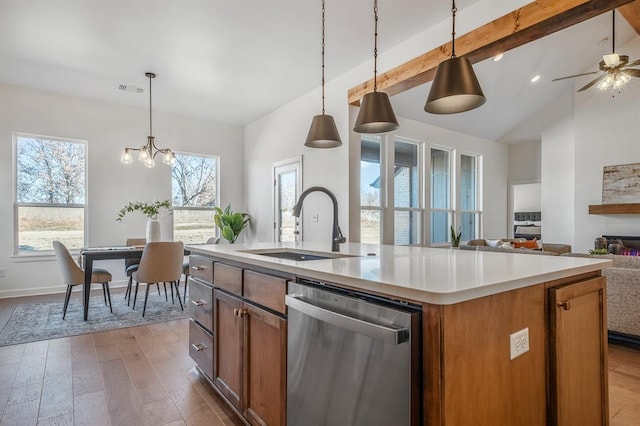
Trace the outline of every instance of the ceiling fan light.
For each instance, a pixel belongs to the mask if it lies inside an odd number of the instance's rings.
[[[361,106],[353,130],[358,133],[373,134],[385,133],[399,128],[399,124],[391,105],[388,95],[386,93],[374,91],[365,95],[361,101]]]
[[[477,108],[485,103],[486,99],[474,71],[471,63],[467,57],[452,57],[439,64],[424,108],[426,112],[437,114],[448,114],[464,112]]]
[[[342,144],[334,119],[331,115],[321,114],[313,117],[304,146],[315,148],[332,148],[341,146]]]
[[[607,67],[612,68],[618,67],[620,63],[620,57],[619,55],[615,53],[610,53],[612,54],[603,55],[603,59]]]
[[[608,74],[599,84],[598,82],[598,89],[603,90],[605,90],[612,86],[612,83],[613,85],[615,79],[613,75],[612,74]]]

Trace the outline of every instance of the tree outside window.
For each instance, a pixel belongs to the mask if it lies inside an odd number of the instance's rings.
[[[174,228],[174,240],[189,243],[203,243],[215,234],[215,225],[213,219],[213,208],[219,205],[218,198],[219,186],[218,157],[201,155],[183,154],[176,154],[176,162],[172,169],[172,197]]]
[[[86,156],[86,142],[22,134],[15,134],[16,206],[17,253],[47,250],[52,250],[52,240],[60,240],[69,248],[82,248],[85,244]]]

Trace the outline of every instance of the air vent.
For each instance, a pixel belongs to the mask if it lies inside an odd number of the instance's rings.
[[[123,91],[140,94],[144,93],[144,89],[139,87],[133,86],[134,85],[118,84],[118,89]]]

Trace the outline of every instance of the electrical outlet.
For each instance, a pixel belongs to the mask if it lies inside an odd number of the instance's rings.
[[[517,357],[529,351],[529,331],[527,327],[523,329],[510,335],[510,359],[512,360]]]
[[[312,217],[312,221],[315,222],[319,222],[319,214],[317,213],[313,216]]]
[[[6,268],[0,268],[0,277],[6,277]]]

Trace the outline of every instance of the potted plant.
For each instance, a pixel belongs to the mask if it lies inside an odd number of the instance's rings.
[[[157,217],[162,208],[170,210],[171,207],[170,200],[165,200],[163,201],[156,201],[152,203],[142,202],[130,202],[120,209],[117,216],[117,221],[121,222],[125,215],[130,212],[139,211],[146,215],[148,219],[146,231],[146,242],[161,241],[161,230],[160,223]]]
[[[215,211],[214,220],[216,225],[221,231],[221,236],[231,243],[234,243],[243,229],[247,226],[250,221],[250,217],[247,213],[233,212],[231,205],[227,205],[227,207],[223,210],[218,207],[215,207]]]
[[[461,231],[462,230],[458,229],[457,233],[453,226],[450,226],[451,241],[452,247],[459,247],[461,236]]]

